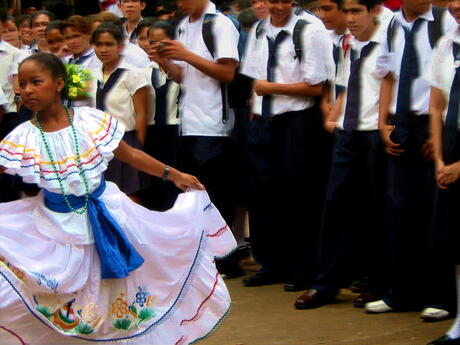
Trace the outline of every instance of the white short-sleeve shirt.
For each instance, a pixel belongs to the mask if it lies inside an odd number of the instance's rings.
[[[450,96],[451,88],[455,74],[456,68],[460,68],[460,56],[454,58],[453,51],[453,42],[460,44],[460,32],[457,30],[442,37],[433,51],[432,60],[431,65],[425,77],[430,82],[431,86],[441,90],[446,98],[448,104]],[[447,111],[447,105],[443,115],[444,121]],[[459,131],[460,129],[460,117],[459,119]]]
[[[220,82],[204,74],[193,66],[181,61],[176,62],[182,69],[182,81],[181,85],[182,95],[180,101],[181,133],[185,136],[229,136],[234,124],[234,115],[231,108],[227,108],[227,121],[223,122],[223,110],[221,88]],[[209,2],[205,11],[200,19],[194,22],[189,22],[189,16],[185,17],[178,25],[176,37],[188,50],[210,61],[216,61],[220,59],[232,59],[239,62],[238,48],[239,33],[230,19],[217,12],[214,4]],[[215,48],[214,58],[205,45],[202,34],[203,19],[206,13],[216,14],[213,25],[213,32]]]
[[[267,66],[269,53],[267,36],[274,39],[281,29],[287,31],[288,35],[280,44],[277,51],[277,65],[274,70],[274,82],[284,84],[303,82],[313,85],[326,81],[330,76],[330,70],[332,58],[332,40],[322,24],[320,25],[313,21],[306,25],[302,33],[301,43],[303,47],[303,57],[301,63],[297,60],[293,40],[293,30],[295,25],[300,18],[293,13],[285,27],[276,28],[271,25],[270,17],[262,23],[263,29],[259,37],[255,37],[258,23],[254,25],[249,34],[247,45],[242,63],[241,73],[257,80],[267,80]],[[314,103],[313,98],[302,96],[272,95],[272,112],[274,116],[292,111],[300,111],[311,107]],[[253,113],[262,114],[262,103],[263,97],[254,95]]]
[[[15,93],[14,94],[13,77],[17,73],[17,63],[20,52],[20,50],[14,47],[8,43],[4,41],[0,40],[0,87],[7,101],[4,107],[5,112],[13,112],[17,111],[16,106],[14,99]]]
[[[378,130],[380,87],[382,79],[381,75],[376,70],[376,62],[380,52],[379,46],[381,37],[379,30],[377,28],[369,41],[359,41],[353,37],[350,41],[351,51],[346,57],[348,67],[337,83],[347,89],[350,75],[351,61],[350,63],[352,53],[357,57],[361,56],[362,49],[372,41],[377,44],[367,56],[362,63],[360,69],[360,81],[359,98],[360,102],[358,119],[359,119],[356,130],[361,131]],[[345,90],[343,106],[341,110],[340,115],[337,121],[337,128],[343,129],[344,116],[347,104],[347,92]]]
[[[110,114],[123,124],[125,128],[125,131],[130,131],[135,129],[136,121],[136,114],[132,96],[141,88],[149,85],[144,73],[140,70],[128,64],[123,59],[118,67],[126,70],[124,72],[119,78],[110,90],[105,103],[106,108],[105,111]],[[104,84],[103,77],[102,68],[92,71],[96,81]],[[94,99],[96,95],[94,91]]]
[[[423,78],[423,72],[429,68],[431,62],[432,50],[430,43],[428,32],[428,22],[434,20],[431,7],[430,10],[419,17],[424,19],[416,34],[414,44],[418,59],[419,69],[419,77],[414,80],[411,90],[411,111],[418,115],[428,114],[430,90],[430,83]],[[387,33],[388,25],[381,30],[382,39],[380,40],[381,44],[381,48],[376,67],[380,75],[383,77],[391,72],[396,81],[393,91],[392,103],[390,109],[392,113],[396,113],[396,105],[401,64],[405,42],[403,25],[410,30],[414,22],[407,22],[401,10],[395,14],[395,19],[398,23],[394,27],[394,33],[391,45],[391,51],[389,51],[387,40]],[[445,33],[452,31],[457,25],[455,21],[450,14],[446,11],[442,18],[442,31]]]
[[[179,124],[178,113],[178,99],[180,91],[180,85],[170,79],[170,86],[167,93],[166,98],[166,125],[175,125]],[[151,102],[151,115],[149,119],[149,125],[154,124],[155,115],[155,103],[157,95],[155,95],[155,91],[153,87],[151,79],[153,68],[160,69],[158,64],[152,61],[149,66],[142,70],[144,73],[146,78],[149,82],[150,88],[149,88],[152,95],[150,98]],[[167,80],[167,76],[165,72],[160,70],[159,75],[159,87],[165,84]]]

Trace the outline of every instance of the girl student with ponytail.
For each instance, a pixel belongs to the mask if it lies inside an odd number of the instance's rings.
[[[25,105],[34,112],[33,118],[15,128],[0,144],[0,173],[18,174],[27,182],[37,183],[42,189],[38,196],[7,203],[0,203],[0,327],[6,332],[0,332],[0,344],[23,343],[38,345],[61,344],[72,345],[102,342],[142,345],[191,344],[207,336],[228,313],[230,300],[226,287],[215,267],[215,258],[229,253],[236,244],[228,228],[197,178],[169,167],[123,141],[124,124],[106,112],[87,107],[66,108],[60,99],[71,89],[65,82],[81,78],[81,73],[74,69],[71,75],[67,75],[66,68],[58,57],[49,53],[37,53],[25,59],[19,66],[20,93]],[[109,162],[114,156],[141,171],[171,181],[180,189],[196,188],[180,195],[173,208],[165,212],[150,211],[135,203],[110,182],[105,182],[103,175]],[[207,312],[199,313],[205,303]]]

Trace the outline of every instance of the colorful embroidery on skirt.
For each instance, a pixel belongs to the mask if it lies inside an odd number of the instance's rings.
[[[0,256],[0,263],[3,263],[17,278],[23,282],[27,281],[26,280],[26,277],[23,271],[13,265],[4,258],[5,257]]]
[[[87,335],[92,333],[103,323],[104,319],[99,313],[99,307],[90,300],[90,297],[87,305],[80,309],[74,307],[75,299],[73,299],[69,302],[63,305],[52,308],[48,306],[42,305],[38,302],[38,297],[34,295],[35,309],[41,314],[58,330],[62,332],[77,335]]]
[[[116,319],[111,323],[115,328],[123,330],[130,330],[137,327],[148,320],[154,318],[156,314],[153,308],[149,308],[153,301],[152,295],[143,286],[139,286],[136,294],[135,299],[130,306],[124,297],[125,293],[121,293],[112,304],[112,316]]]

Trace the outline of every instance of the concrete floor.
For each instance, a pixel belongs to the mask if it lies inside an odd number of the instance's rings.
[[[444,334],[453,320],[449,320],[433,323],[426,323],[421,321],[418,313],[390,313],[375,315],[366,314],[362,309],[354,308],[351,303],[355,295],[349,290],[343,289],[337,303],[312,310],[295,310],[292,303],[300,293],[289,293],[284,291],[281,284],[252,288],[242,286],[241,278],[225,280],[233,299],[233,306],[229,316],[209,338],[201,342],[202,345],[425,345],[431,340],[435,339]]]

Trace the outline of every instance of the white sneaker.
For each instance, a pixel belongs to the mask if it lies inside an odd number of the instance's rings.
[[[393,308],[388,305],[382,300],[378,300],[378,301],[366,303],[365,307],[365,311],[368,313],[384,313],[388,312],[393,311]]]
[[[449,317],[449,313],[448,311],[443,309],[433,308],[429,307],[431,308],[425,308],[420,315],[420,316],[424,321],[431,322],[439,321],[447,319]]]

